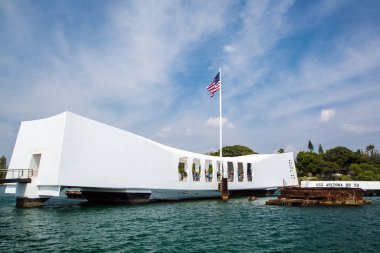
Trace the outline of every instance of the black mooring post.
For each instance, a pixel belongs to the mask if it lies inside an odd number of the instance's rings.
[[[228,179],[223,177],[222,178],[222,182],[220,183],[222,183],[221,187],[222,185],[221,190],[221,196],[222,200],[223,200],[227,201],[228,199]]]

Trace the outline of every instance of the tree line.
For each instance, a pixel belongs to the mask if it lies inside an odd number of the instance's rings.
[[[234,145],[232,146],[228,146],[222,147],[222,156],[225,157],[234,157],[246,155],[256,154],[258,153],[254,151],[250,148],[245,146],[239,145]],[[219,156],[220,154],[220,150],[217,150],[219,151],[207,153],[208,155],[215,156]]]
[[[368,145],[364,150],[360,149],[353,151],[347,147],[339,146],[325,151],[320,143],[318,146],[317,152],[315,152],[313,143],[309,139],[308,144],[308,151],[300,151],[295,158],[297,173],[300,178],[305,177],[317,180],[341,180],[376,181],[380,181],[380,154],[373,144]],[[222,148],[223,153],[223,157],[232,157],[253,154],[258,154],[248,147],[240,145],[234,145],[232,146],[226,146]],[[210,155],[219,156],[219,151],[208,153]],[[281,148],[276,151],[279,153],[284,153],[285,149]]]
[[[307,177],[318,180],[343,180],[374,181],[380,181],[380,154],[373,144],[368,145],[364,150],[360,149],[353,151],[346,147],[340,146],[324,151],[320,143],[318,148],[318,152],[314,152],[314,146],[309,139],[308,146],[309,151],[302,151],[297,154],[296,161],[296,168],[299,177]]]
[[[1,156],[0,159],[0,170],[7,170],[7,160],[5,156]],[[6,174],[4,173],[0,173],[0,177],[1,177],[0,179],[4,179]]]

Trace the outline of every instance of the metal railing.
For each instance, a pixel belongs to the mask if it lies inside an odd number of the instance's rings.
[[[36,175],[36,171],[35,173],[32,169],[10,169],[8,170],[0,170],[0,179],[15,179],[26,178],[30,178],[35,175]]]

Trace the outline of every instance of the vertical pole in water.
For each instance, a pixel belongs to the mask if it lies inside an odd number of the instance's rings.
[[[222,79],[221,68],[219,68],[220,87],[219,102],[220,122],[220,139],[220,165],[222,177],[221,184],[221,196],[222,200],[228,200],[228,181],[226,177],[225,179],[225,176],[222,158]]]

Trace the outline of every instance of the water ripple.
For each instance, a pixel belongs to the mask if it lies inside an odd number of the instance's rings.
[[[37,209],[16,209],[14,199],[0,194],[0,248],[2,252],[35,252],[39,251],[48,252],[216,252],[340,252],[374,252],[380,248],[380,244],[377,238],[380,231],[380,220],[378,214],[380,210],[380,198],[372,198],[374,204],[361,207],[308,207],[310,208],[265,206],[265,197],[251,203],[244,198],[234,199],[224,202],[216,200],[169,203],[160,203],[145,205],[132,205],[102,206],[67,203],[61,203],[59,199],[51,201],[47,206]]]

